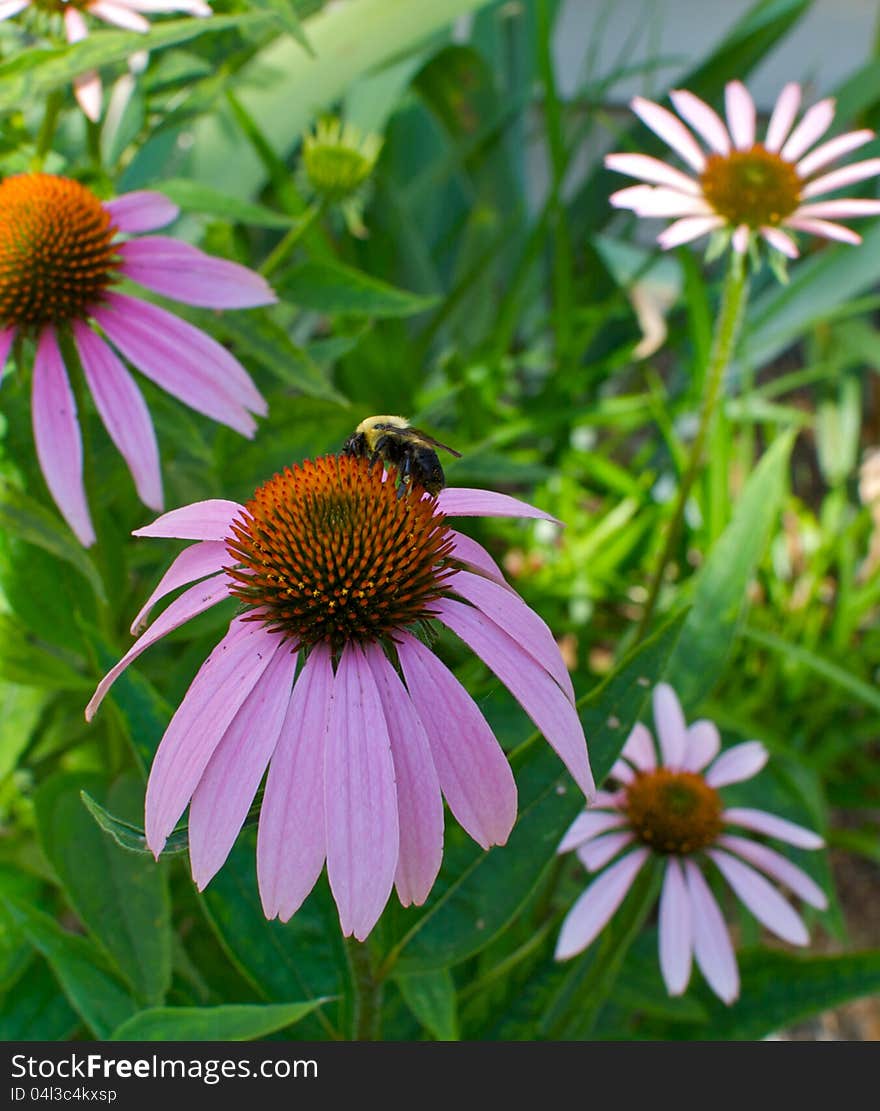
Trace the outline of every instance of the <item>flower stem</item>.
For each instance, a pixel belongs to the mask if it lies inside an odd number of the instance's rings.
[[[54,89],[47,96],[43,119],[37,139],[35,155],[32,164],[34,170],[38,172],[42,169],[45,159],[51,148],[55,133],[57,122],[63,103],[63,97],[60,91]]]
[[[706,374],[703,400],[698,427],[678,490],[672,518],[667,531],[662,551],[650,585],[648,597],[634,643],[639,644],[648,632],[668,565],[671,561],[683,522],[688,498],[700,471],[706,441],[721,390],[724,376],[735,346],[747,298],[748,288],[745,255],[731,250],[730,263],[725,281],[720,314],[717,320]]]
[[[268,279],[290,256],[302,237],[310,228],[321,209],[321,205],[311,205],[284,236],[266,258],[259,268],[260,273]]]
[[[349,937],[346,943],[354,990],[354,1001],[352,1023],[354,1040],[372,1041],[379,1039],[383,985],[381,979],[376,975],[368,943],[361,943]]]

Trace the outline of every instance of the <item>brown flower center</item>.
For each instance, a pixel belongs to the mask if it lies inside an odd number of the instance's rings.
[[[801,181],[793,165],[759,144],[748,150],[734,151],[726,155],[713,154],[709,156],[700,180],[703,194],[716,213],[735,226],[744,224],[754,229],[766,226],[775,226],[796,210],[800,201]]]
[[[303,462],[277,475],[258,489],[246,507],[247,514],[234,523],[226,548],[240,567],[230,572],[236,583],[233,593],[249,606],[261,608],[255,618],[300,644],[327,643],[336,651],[348,642],[372,642],[432,616],[430,605],[443,594],[445,581],[455,568],[447,558],[453,546],[453,537],[434,500],[417,487],[400,496],[395,474],[390,470],[385,481],[381,466],[373,466],[365,459],[331,455]]]
[[[40,327],[84,317],[100,298],[115,276],[117,262],[113,240],[115,232],[111,216],[92,192],[78,182],[55,175],[38,173],[10,176],[0,183],[0,327]]]
[[[643,843],[658,853],[684,855],[706,847],[715,841],[722,829],[722,804],[719,794],[698,774],[658,768],[650,772],[639,772],[627,787],[624,808],[634,832]]]

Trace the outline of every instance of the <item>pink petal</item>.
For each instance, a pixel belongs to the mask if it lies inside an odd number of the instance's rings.
[[[538,663],[554,678],[571,702],[575,703],[575,694],[571,678],[552,633],[542,618],[523,601],[520,596],[506,587],[466,571],[460,571],[446,583],[449,588],[475,606],[491,621],[514,639]]]
[[[225,543],[218,541],[204,541],[188,546],[178,555],[161,579],[132,623],[130,632],[135,636],[145,627],[149,614],[156,602],[180,587],[219,572],[230,560]]]
[[[796,82],[789,82],[784,87],[778,97],[769,122],[764,143],[766,149],[774,153],[778,151],[789,135],[801,103],[801,88]]]
[[[660,683],[655,686],[652,696],[654,719],[660,745],[663,764],[667,767],[678,769],[683,766],[687,745],[687,725],[677,695],[669,684]]]
[[[162,483],[158,447],[152,421],[144,399],[134,380],[109,347],[82,321],[74,321],[72,326],[76,345],[88,385],[107,431],[131,471],[140,499],[151,508],[160,512],[163,505]]]
[[[128,665],[154,643],[198,614],[229,598],[229,581],[225,574],[218,574],[190,588],[172,602],[100,682],[85,711],[86,719],[90,721],[111,686]]]
[[[691,906],[683,873],[679,862],[673,857],[669,857],[666,866],[659,910],[659,955],[661,971],[669,994],[674,997],[683,994],[690,980],[693,952],[693,928],[691,918]]]
[[[635,723],[623,747],[621,755],[641,771],[651,771],[657,767],[657,757],[653,739],[649,730],[641,723]]]
[[[725,103],[727,119],[734,146],[741,150],[748,149],[754,145],[756,112],[754,101],[745,86],[738,80],[727,83],[725,90]]]
[[[631,768],[623,759],[618,759],[613,766],[609,774],[610,778],[625,784],[630,783],[635,777]]]
[[[593,839],[581,845],[577,850],[577,857],[589,872],[596,872],[603,868],[624,848],[634,842],[636,836],[629,830],[618,832],[613,832]]]
[[[440,621],[458,635],[486,664],[508,688],[560,757],[574,779],[589,800],[595,791],[582,727],[576,711],[551,676],[508,635],[477,611],[450,599],[443,599],[433,605],[433,610]]]
[[[798,249],[792,238],[778,228],[765,226],[760,229],[763,237],[768,244],[773,248],[779,251],[786,257],[792,259],[796,258],[800,255]]]
[[[246,512],[240,503],[222,499],[209,499],[178,508],[162,515],[149,525],[133,531],[134,536],[198,540],[224,540],[230,536],[232,523],[238,515]]]
[[[752,778],[766,765],[769,755],[764,745],[757,741],[748,741],[732,747],[724,752],[711,766],[705,776],[705,780],[711,787],[718,788]]]
[[[81,109],[85,115],[91,122],[96,123],[100,119],[102,106],[102,84],[98,71],[90,71],[75,78],[73,82],[74,94]]]
[[[396,780],[400,839],[400,849],[394,883],[403,906],[424,904],[439,871],[443,854],[444,815],[440,784],[434,764],[428,737],[407,691],[380,646],[371,646],[367,653],[379,693],[389,733]]]
[[[501,570],[488,552],[477,542],[465,535],[451,530],[454,546],[450,553],[450,557],[470,565],[507,589],[512,589],[506,581]]]
[[[68,42],[72,44],[79,42],[86,38],[88,34],[88,26],[81,11],[71,6],[65,6],[63,17],[65,28],[65,36]]]
[[[795,214],[796,218],[809,218],[818,217],[840,218],[872,216],[880,214],[880,199],[842,198],[801,205]]]
[[[616,208],[628,209],[640,214],[642,205],[652,192],[652,187],[644,184],[628,186],[613,193],[609,196],[609,203]]]
[[[724,222],[720,216],[695,216],[679,219],[662,232],[657,238],[658,244],[664,249],[669,249],[682,245],[723,226]]]
[[[210,757],[192,796],[189,818],[189,851],[193,878],[199,890],[203,890],[225,861],[242,827],[276,745],[290,700],[297,659],[297,655],[280,635],[267,634],[266,650],[270,658],[268,665],[239,709]]]
[[[140,11],[154,13],[174,12],[178,11],[197,16],[209,16],[213,13],[210,5],[199,0],[116,0],[117,3],[121,3],[125,6]]]
[[[165,226],[177,219],[180,210],[177,205],[160,193],[152,191],[134,191],[120,196],[104,204],[104,208],[109,212],[118,231],[127,234],[152,231]]]
[[[563,922],[555,951],[555,959],[564,960],[586,949],[606,925],[623,900],[650,854],[646,848],[637,848],[610,867],[591,883],[571,908]]]
[[[702,195],[699,184],[691,178],[656,158],[636,153],[614,153],[605,156],[604,163],[606,168],[646,182],[668,186],[681,192],[698,196]]]
[[[708,851],[708,855],[714,862],[737,895],[757,919],[768,929],[782,939],[794,945],[808,945],[809,936],[805,925],[800,917],[772,885],[760,874],[736,858],[716,849]]]
[[[721,744],[718,728],[713,722],[703,719],[693,722],[688,728],[685,753],[682,766],[684,770],[695,772],[701,771],[713,760],[720,750]]]
[[[349,646],[344,648],[334,681],[325,752],[324,779],[328,879],[338,908],[342,933],[363,942],[379,918],[392,890],[399,853],[399,830],[394,766],[386,721],[372,672],[360,648]]]
[[[215,309],[246,308],[275,303],[277,299],[270,286],[261,275],[239,264],[212,256],[187,243],[162,236],[127,241],[119,246],[118,252],[122,260],[121,270],[129,279],[165,296],[188,304]]]
[[[114,3],[110,0],[91,0],[88,11],[94,16],[121,28],[141,33],[149,31],[150,26],[148,21],[121,3]]]
[[[780,153],[784,160],[795,163],[804,155],[806,151],[824,135],[833,121],[835,109],[835,100],[828,98],[812,106],[805,114],[784,145]]]
[[[147,786],[145,805],[146,838],[151,851],[158,858],[166,841],[189,802],[215,749],[232,721],[270,662],[274,645],[272,636],[256,623],[236,618],[230,625],[228,632],[203,663],[167,728],[154,758]]]
[[[257,870],[261,900],[266,917],[287,921],[299,908],[313,887],[323,867],[326,853],[324,798],[324,764],[326,737],[333,682],[333,671],[329,650],[322,645],[315,645],[296,681],[268,772],[259,822],[257,845]]]
[[[31,3],[31,0],[3,0],[0,3],[0,21],[10,18],[22,11]]]
[[[796,167],[798,175],[803,179],[808,178],[819,169],[840,157],[864,145],[874,138],[874,132],[868,129],[850,132],[838,136],[822,144],[801,160]]]
[[[820,910],[827,909],[828,901],[824,891],[805,872],[779,853],[760,843],[733,835],[722,835],[718,840],[719,845],[746,860],[782,884],[810,905]]]
[[[786,220],[786,227],[832,240],[840,241],[856,246],[862,242],[862,237],[853,230],[838,224],[818,219],[801,218],[796,215]]]
[[[589,810],[583,812],[576,817],[561,840],[556,850],[557,854],[563,854],[582,845],[599,835],[626,825],[627,821],[626,816],[619,812],[608,812],[596,810]]]
[[[704,140],[712,149],[720,154],[725,155],[729,153],[731,145],[730,135],[718,114],[705,102],[687,90],[672,90],[670,94],[670,98],[679,114]]]
[[[748,226],[743,224],[737,227],[733,235],[731,240],[733,248],[738,254],[745,254],[749,246],[750,230]]]
[[[757,809],[747,808],[731,808],[724,811],[722,815],[723,820],[732,825],[750,829],[801,848],[813,850],[823,847],[824,841],[818,834],[790,821]]]
[[[694,956],[708,984],[723,1002],[731,1004],[739,995],[739,976],[732,944],[719,907],[699,870],[691,860],[685,860],[684,864],[693,931]]]
[[[533,518],[546,520],[558,524],[562,523],[549,514],[518,499],[492,491],[466,488],[447,487],[441,490],[436,499],[438,510],[448,516],[479,516]]]
[[[646,190],[630,205],[639,216],[651,218],[673,217],[695,215],[712,215],[712,209],[704,198],[686,194],[664,187],[637,186],[633,188]]]
[[[37,454],[47,486],[60,511],[80,542],[88,548],[96,539],[90,517],[83,481],[83,452],[76,404],[54,331],[49,326],[40,334],[34,364],[32,390],[32,423]]]
[[[5,329],[0,329],[0,381],[2,381],[3,373],[12,346],[16,335],[16,329],[13,327]]]
[[[691,134],[676,116],[661,106],[637,95],[631,103],[632,110],[641,118],[643,122],[672,148],[697,172],[701,173],[705,167],[705,157]]]
[[[517,796],[516,786],[506,757],[479,709],[465,689],[428,648],[407,632],[398,635],[397,651],[409,694],[427,734],[440,786],[454,816],[471,837],[485,849],[506,842],[516,818]]]
[[[820,196],[855,183],[880,174],[880,158],[874,158],[842,167],[812,181],[803,188],[801,195],[805,198]]]

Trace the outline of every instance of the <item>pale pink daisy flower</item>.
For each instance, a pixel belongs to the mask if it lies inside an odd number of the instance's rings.
[[[754,916],[771,932],[793,945],[807,945],[809,935],[802,919],[765,876],[775,880],[813,907],[825,910],[828,900],[819,886],[803,871],[770,846],[735,831],[744,830],[806,849],[819,849],[824,843],[817,834],[778,816],[754,808],[726,807],[718,789],[753,777],[765,764],[769,753],[759,741],[747,741],[721,752],[718,728],[706,719],[687,725],[676,694],[668,684],[659,684],[653,691],[654,720],[659,740],[659,761],[653,737],[644,724],[635,725],[611,774],[620,789],[599,792],[594,807],[576,817],[557,849],[561,854],[574,849],[588,872],[601,872],[570,909],[563,923],[556,947],[556,959],[566,959],[586,948],[605,927],[652,855],[666,861],[659,911],[659,957],[663,977],[670,995],[682,995],[688,984],[694,957],[711,989],[728,1005],[739,996],[739,975],[733,947],[719,907],[701,872],[710,861]]]
[[[122,29],[144,33],[150,30],[150,25],[143,13],[161,13],[180,12],[200,17],[212,15],[211,7],[201,0],[0,0],[0,21],[4,21],[30,8],[60,15],[63,19],[65,35],[69,43],[74,44],[86,38],[90,32],[84,14],[90,15]],[[74,93],[84,114],[94,122],[100,118],[102,98],[102,84],[98,72],[93,70],[78,76],[74,81]]]
[[[96,541],[83,484],[83,452],[76,404],[62,353],[62,343],[69,340],[77,352],[92,397],[109,434],[130,468],[141,501],[158,512],[164,506],[156,435],[140,389],[113,349],[117,350],[145,376],[190,407],[250,437],[255,431],[254,413],[265,415],[268,407],[243,367],[226,349],[203,332],[160,307],[110,287],[124,278],[177,301],[213,309],[244,308],[273,303],[277,298],[262,276],[236,263],[212,257],[193,246],[164,236],[121,239],[160,228],[177,218],[178,208],[158,192],[133,192],[104,203],[79,182],[55,175],[37,173],[11,176],[0,182],[0,375],[16,337],[31,336],[36,342],[32,390],[32,419],[37,455],[51,495],[79,540],[87,547]]]
[[[244,606],[194,679],[159,745],[150,773],[145,802],[146,842],[157,857],[188,804],[190,861],[194,880],[201,890],[225,862],[268,766],[258,828],[257,873],[264,914],[286,921],[296,912],[325,866],[345,934],[364,940],[382,913],[394,885],[403,905],[424,903],[438,873],[443,853],[443,796],[460,825],[484,848],[506,842],[518,811],[516,787],[507,759],[475,701],[423,640],[437,623],[454,632],[505,684],[558,754],[588,799],[595,790],[570,678],[550,630],[510,587],[484,547],[448,526],[446,515],[547,518],[546,514],[510,497],[484,490],[444,489],[436,498],[417,488],[402,494],[389,474],[365,459],[333,454],[294,466],[265,483],[245,506],[229,501],[205,501],[167,513],[135,535],[195,540],[176,558],[135,620],[133,632],[141,627],[154,604],[174,589],[201,579],[172,602],[101,682],[85,713],[90,719],[117,676],[149,646],[186,621],[232,595]]]
[[[614,193],[610,199],[613,206],[634,211],[638,216],[676,219],[657,238],[662,248],[671,248],[720,230],[731,232],[734,250],[745,253],[751,238],[758,235],[773,249],[792,259],[799,251],[790,232],[803,232],[853,244],[861,243],[861,236],[836,220],[880,214],[880,199],[822,198],[843,188],[880,174],[880,158],[873,158],[828,171],[827,166],[871,140],[875,134],[868,129],[845,133],[817,145],[833,123],[835,103],[830,97],[810,107],[795,126],[803,93],[796,83],[788,83],[780,93],[762,142],[756,138],[756,107],[744,84],[733,80],[725,89],[726,124],[711,107],[687,90],[673,90],[669,96],[678,115],[644,97],[633,98],[633,112],[685,162],[686,173],[656,158],[636,153],[615,153],[605,156],[605,166],[643,182]]]

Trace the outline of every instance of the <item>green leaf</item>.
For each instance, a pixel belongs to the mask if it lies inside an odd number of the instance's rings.
[[[124,821],[100,805],[87,791],[83,790],[81,794],[81,801],[101,830],[110,835],[119,846],[130,852],[152,857],[151,851],[147,845],[145,831],[140,825]],[[174,855],[187,851],[188,845],[188,828],[184,825],[176,828],[169,837],[163,850],[162,856]]]
[[[251,0],[251,6],[271,14],[281,25],[303,48],[310,57],[314,58],[315,54],[304,31],[302,23],[297,14],[292,0]]]
[[[256,227],[287,229],[297,222],[292,218],[277,212],[263,205],[243,200],[192,180],[178,178],[160,181],[156,187],[183,210],[207,214]]]
[[[72,534],[53,514],[7,481],[0,479],[0,529],[7,530],[25,542],[34,545],[71,564],[85,577],[100,600],[106,602],[106,597],[101,579],[94,566]]]
[[[15,769],[21,755],[28,745],[48,699],[46,692],[38,689],[7,684],[0,684],[0,782]]]
[[[484,948],[522,908],[555,861],[555,850],[569,824],[584,806],[583,797],[567,778],[560,781],[558,756],[543,741],[524,744],[512,757],[519,793],[519,817],[506,846],[474,854],[469,865],[449,886],[430,900],[425,911],[392,951],[392,959],[398,956],[397,974],[406,975],[452,966]],[[652,687],[664,676],[669,658],[678,639],[684,619],[683,614],[667,624],[625,660],[604,683],[579,703],[595,778],[600,784],[612,767],[633,725],[643,717]]]
[[[61,1041],[69,1037],[79,1024],[80,1020],[63,995],[59,993],[57,982],[43,960],[36,960],[4,995],[0,996],[0,1038],[3,1042],[16,1041]]]
[[[136,776],[127,776],[110,785],[99,776],[57,774],[41,784],[34,797],[40,842],[63,887],[70,904],[96,940],[103,946],[140,999],[148,1003],[162,1002],[171,980],[171,930],[170,905],[164,873],[153,860],[125,851],[95,825],[79,794],[83,788],[106,800],[115,809],[141,810],[143,806],[143,786]]]
[[[714,545],[696,581],[692,607],[669,667],[669,679],[685,706],[694,707],[715,683],[742,622],[746,606],[748,588],[764,550],[771,528],[781,509],[787,486],[788,464],[794,436],[786,434],[777,439],[761,460],[747,482],[730,523]]]
[[[457,1011],[455,985],[448,968],[419,974],[395,976],[395,981],[408,1007],[419,1022],[439,1041],[456,1041],[460,1038]]]
[[[262,1038],[296,1023],[326,1001],[312,1000],[307,1002],[263,1005],[233,1004],[210,1007],[166,1007],[144,1010],[120,1025],[110,1036],[110,1040],[119,1041],[250,1041]]]
[[[6,897],[6,906],[14,920],[22,929],[32,944],[46,959],[70,1003],[99,1039],[104,1039],[138,1010],[134,1001],[112,971],[101,950],[87,938],[64,931],[47,915],[18,900]]]
[[[289,300],[304,308],[327,314],[343,313],[356,316],[385,317],[409,316],[423,312],[437,303],[438,297],[415,294],[399,289],[356,269],[336,263],[321,261],[308,261],[286,272],[276,281],[276,287]]]
[[[92,687],[91,679],[79,673],[47,647],[39,646],[38,640],[24,625],[11,615],[0,613],[0,679],[23,686],[46,688],[50,690],[64,690],[85,691]]]

